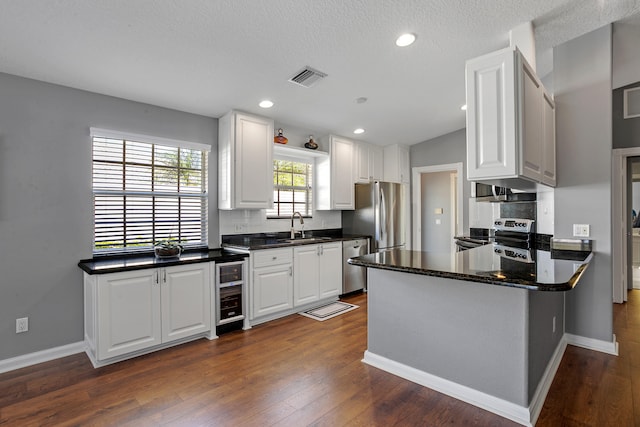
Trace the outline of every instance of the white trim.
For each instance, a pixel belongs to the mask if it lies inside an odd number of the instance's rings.
[[[613,303],[621,303],[627,300],[627,282],[633,278],[627,277],[627,270],[629,259],[629,255],[627,249],[627,236],[631,234],[627,229],[628,222],[627,217],[630,210],[626,208],[627,180],[627,158],[630,157],[640,156],[640,147],[631,147],[633,148],[614,149],[612,159],[612,266]]]
[[[103,137],[107,138],[131,140],[133,141],[151,143],[161,145],[192,149],[210,152],[212,147],[210,145],[194,142],[178,140],[141,134],[111,130],[93,127],[90,127],[90,133],[91,137]]]
[[[363,362],[380,369],[436,391],[481,408],[518,423],[527,426],[533,425],[531,422],[530,413],[528,408],[456,383],[394,361],[370,352],[367,350],[364,354]]]
[[[419,251],[421,250],[421,193],[421,174],[425,173],[446,172],[457,172],[457,199],[456,203],[458,208],[456,224],[461,227],[463,223],[463,162],[430,166],[412,167],[412,183],[413,195],[412,193],[413,215],[412,225],[413,233],[413,239],[412,250]],[[454,232],[459,233],[459,229]]]
[[[85,342],[78,342],[57,347],[6,359],[0,361],[0,373],[2,373],[18,369],[53,360],[75,354],[81,353],[85,351]]]
[[[613,341],[610,342],[586,337],[566,333],[564,334],[568,344],[613,355],[618,356],[618,343],[615,334],[613,336]]]

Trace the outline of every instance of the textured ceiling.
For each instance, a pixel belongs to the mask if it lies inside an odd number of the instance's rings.
[[[0,71],[118,97],[214,117],[234,108],[271,116],[275,121],[323,133],[335,133],[379,144],[417,143],[464,127],[464,61],[509,45],[509,30],[525,22],[533,20],[538,54],[538,72],[543,75],[551,70],[549,51],[552,47],[614,21],[640,12],[640,0],[270,0],[55,0],[0,0]],[[307,64],[329,75],[313,88],[303,88],[286,81]],[[400,49],[393,45],[396,37],[407,30],[419,36],[412,46]],[[256,104],[267,97],[276,103],[270,110],[261,110]],[[355,137],[351,132],[356,126],[366,128],[366,133]],[[357,97],[368,97],[367,103],[355,103]]]

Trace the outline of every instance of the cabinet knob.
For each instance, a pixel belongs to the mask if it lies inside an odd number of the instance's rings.
[[[273,260],[277,260],[277,256],[273,256],[272,259]]]

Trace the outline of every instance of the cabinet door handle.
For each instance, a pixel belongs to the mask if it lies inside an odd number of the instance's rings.
[[[159,273],[157,270],[155,273],[155,283],[158,284],[159,284]]]
[[[292,276],[292,268],[290,265],[289,270],[289,275]]]
[[[163,272],[163,283],[166,283],[166,269],[164,269]]]
[[[272,260],[276,261],[274,260],[277,260],[277,256],[273,256],[272,259]]]

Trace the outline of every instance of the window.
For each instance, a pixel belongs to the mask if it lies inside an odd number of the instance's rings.
[[[185,248],[207,246],[208,195],[207,188],[207,155],[210,148],[201,144],[183,142],[92,128],[92,181],[94,212],[94,254],[150,250],[158,240],[169,239],[179,241]]]
[[[267,218],[290,218],[295,211],[300,212],[304,217],[312,217],[312,163],[302,160],[296,160],[276,159],[273,161],[274,169],[274,209],[267,209]]]

